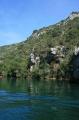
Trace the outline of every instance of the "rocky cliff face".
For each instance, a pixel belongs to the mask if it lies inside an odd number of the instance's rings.
[[[71,20],[75,19],[73,18],[79,17],[79,12],[72,12],[69,16],[68,18]]]

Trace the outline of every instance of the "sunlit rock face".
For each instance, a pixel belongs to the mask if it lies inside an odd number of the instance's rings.
[[[31,61],[30,68],[30,72],[32,72],[34,68],[38,67],[40,62],[40,57],[39,56],[35,56],[34,52],[33,54],[32,52],[30,55],[30,63]]]
[[[51,53],[55,55],[56,55],[57,51],[57,49],[55,48],[51,48]]]
[[[79,17],[79,12],[72,12],[69,17],[70,20],[72,20],[77,17]]]
[[[74,54],[77,55],[79,54],[79,47],[75,47],[75,51]]]

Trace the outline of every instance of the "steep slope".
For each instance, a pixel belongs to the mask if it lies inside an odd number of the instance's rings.
[[[18,44],[11,45],[7,46],[4,46],[0,47],[0,73],[8,74],[11,70],[18,70],[21,75],[27,76],[27,74],[30,74],[28,67],[30,56],[30,54],[34,52],[36,56],[40,56],[41,59],[43,59],[40,66],[41,66],[42,75],[45,70],[47,67],[50,75],[48,76],[52,77],[52,73],[53,74],[59,71],[57,71],[57,70],[62,71],[56,74],[63,74],[63,78],[65,73],[67,73],[66,71],[67,70],[69,70],[69,63],[74,53],[75,48],[73,47],[79,45],[79,13],[77,12],[72,12],[68,18],[64,20],[63,20],[58,23],[57,24],[48,26],[38,30],[34,30],[31,36],[25,41]],[[56,47],[54,46],[58,46],[60,47],[64,46],[66,48],[66,52],[64,57],[65,58],[61,59],[59,66],[61,67],[57,67],[57,69],[55,72],[56,67],[53,66],[55,65],[59,65],[54,61],[52,59],[50,64],[48,64],[48,62],[46,62],[48,58],[46,57],[49,57],[48,53],[50,53],[50,49]],[[36,71],[34,71],[32,72],[35,74]],[[47,65],[45,69],[45,67],[46,63]],[[67,78],[69,75],[67,74]],[[55,77],[54,75],[53,77]],[[60,50],[59,51],[60,53]],[[62,61],[64,62],[61,62]],[[53,70],[53,73],[52,71]]]

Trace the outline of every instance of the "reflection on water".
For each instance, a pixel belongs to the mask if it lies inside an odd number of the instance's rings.
[[[60,81],[62,82],[52,81],[45,81],[41,80],[41,81],[22,80],[16,79],[18,80],[13,79],[10,79],[6,80],[1,80],[0,83],[0,119],[3,120],[24,120],[78,120],[79,118],[79,86],[77,85],[71,85],[67,83]]]

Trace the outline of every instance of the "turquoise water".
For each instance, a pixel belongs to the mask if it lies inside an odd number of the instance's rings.
[[[75,84],[71,84],[71,85],[67,83],[48,81],[42,81],[20,80],[0,80],[0,120],[79,120],[79,85]]]

